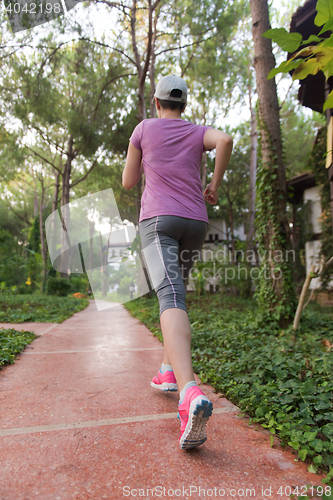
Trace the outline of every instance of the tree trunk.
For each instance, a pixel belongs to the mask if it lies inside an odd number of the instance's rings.
[[[73,145],[74,141],[71,135],[68,142],[67,157],[62,175],[62,190],[61,205],[62,207],[69,203],[70,197],[70,188],[71,174],[72,162],[75,156],[73,149]]]
[[[157,10],[160,0],[156,0],[152,6],[151,0],[148,0],[148,29],[146,38],[147,40],[146,52],[143,65],[141,65],[141,59],[137,43],[136,21],[137,9],[137,0],[132,0],[130,27],[133,53],[137,70],[138,78],[138,121],[140,122],[146,118],[145,93],[145,82],[148,71],[150,68],[150,79],[154,78],[155,62],[155,56],[154,52],[155,46],[157,20],[159,13]],[[143,188],[143,177],[136,187],[136,195],[137,223],[138,225],[141,206],[141,199]],[[143,265],[143,269],[149,290],[149,295],[151,298],[152,292],[152,286],[151,286],[147,270]],[[142,261],[142,256],[140,255],[141,263]],[[153,18],[155,13],[155,18]]]
[[[156,45],[157,27],[157,23],[159,15],[159,11],[156,10],[154,20],[154,28],[152,38],[152,46],[150,63],[149,68],[150,91],[150,118],[156,118],[156,109],[154,97],[155,89],[155,63],[156,59],[155,50]]]
[[[271,41],[261,35],[270,28],[269,16],[267,0],[250,0],[250,4],[252,19],[252,30],[255,54],[254,63],[259,103],[259,126],[261,142],[261,163],[258,172],[258,187],[260,199],[259,224],[257,228],[257,235],[260,248],[266,252],[264,260],[264,275],[261,280],[259,297],[262,304],[271,312],[279,310],[279,316],[281,325],[291,320],[295,309],[295,295],[292,280],[291,263],[286,260],[286,252],[289,248],[290,238],[290,230],[286,214],[286,186],[285,171],[282,154],[282,145],[279,115],[279,107],[276,89],[275,79],[267,80],[268,73],[275,65]]]
[[[106,271],[105,267],[107,262],[108,255],[107,254],[105,259],[105,254],[103,250],[103,240],[101,232],[100,234],[100,244],[101,250],[100,254],[101,264],[102,284],[101,291],[103,297],[107,296],[107,286]]]
[[[55,171],[55,187],[52,205],[52,213],[56,211],[58,206],[59,188],[60,184],[59,183],[60,172],[59,171]],[[62,166],[61,163],[61,158],[60,161],[60,166]]]
[[[226,226],[226,233],[227,249],[227,260],[229,265],[231,262],[230,246],[229,237],[230,239],[230,234],[229,227]]]
[[[93,237],[95,226],[95,225],[94,221],[89,221],[89,254],[88,269],[91,270],[92,270],[92,265],[93,247]]]
[[[68,205],[70,200],[70,188],[71,174],[72,162],[75,156],[73,145],[74,141],[71,135],[68,142],[68,148],[66,153],[67,157],[62,174],[62,186],[61,207],[64,207]],[[67,238],[69,237],[70,231],[70,211],[68,206],[65,210],[65,225],[63,221],[64,230],[67,232]],[[61,277],[65,278],[69,277],[67,272],[62,272]],[[66,236],[62,231],[62,239]]]
[[[55,173],[55,182],[54,186],[55,186],[52,204],[52,214],[57,211],[58,207],[59,187],[59,182],[60,172],[56,170]],[[48,243],[49,248],[54,246],[55,244],[56,246],[56,234],[55,236],[56,229],[55,225],[56,221],[55,215],[53,215],[51,219],[51,237]],[[60,157],[60,159],[60,171],[62,166],[61,159]]]
[[[256,116],[252,106],[251,86],[249,86],[249,101],[251,117],[251,142],[250,165],[250,175],[249,198],[249,206],[248,229],[246,238],[248,250],[253,250],[254,229],[255,211],[255,203],[256,191],[255,186],[256,182],[257,160],[257,152],[258,134],[257,129]]]
[[[229,216],[230,226],[231,246],[231,261],[232,265],[235,265],[235,248],[234,229],[234,225],[233,214],[232,205],[233,204],[229,203]]]
[[[154,96],[155,90],[155,69],[154,67],[155,57],[153,57],[151,63],[149,74],[150,84],[151,88],[150,93],[150,118],[155,118],[156,116],[156,109]]]
[[[36,217],[38,213],[38,195],[36,191],[34,199],[34,217]]]
[[[45,190],[43,179],[41,176],[41,185],[42,189],[40,202],[39,213],[40,234],[41,248],[41,253],[43,261],[43,275],[41,289],[42,294],[45,290],[47,275],[47,261],[48,255],[46,247],[44,232],[43,215],[44,204]]]

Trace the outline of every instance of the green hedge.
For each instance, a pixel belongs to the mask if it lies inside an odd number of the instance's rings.
[[[74,314],[84,309],[90,302],[85,299],[78,299],[70,296],[66,297],[49,296],[33,294],[34,295],[4,295],[0,296],[0,323],[44,322],[53,322],[60,323]]]
[[[47,294],[49,295],[53,295],[62,297],[66,297],[68,294],[71,288],[71,284],[69,280],[62,278],[50,277],[47,281]]]

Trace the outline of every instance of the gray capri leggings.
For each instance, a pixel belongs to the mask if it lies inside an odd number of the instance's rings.
[[[192,266],[197,259],[205,239],[208,226],[207,222],[175,216],[166,215],[150,218],[142,221],[139,226],[143,254],[153,287],[156,291],[160,306],[160,316],[164,310],[171,308],[179,308],[186,311],[185,300],[186,293],[185,284]]]

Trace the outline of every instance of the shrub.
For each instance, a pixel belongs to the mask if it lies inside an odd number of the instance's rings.
[[[17,294],[23,295],[32,294],[33,292],[31,286],[27,286],[26,284],[22,284],[17,287]]]
[[[224,295],[229,294],[235,296],[239,296],[243,298],[247,298],[251,297],[251,289],[255,282],[258,275],[258,269],[246,263],[241,263],[234,265],[225,263],[221,263],[217,260],[211,260],[203,262],[196,262],[191,273],[189,282],[195,289],[196,295],[206,295],[206,289],[207,284],[215,282],[218,287],[219,293]]]
[[[27,331],[23,331],[19,332],[13,329],[0,329],[0,365],[12,364],[14,363],[15,355],[23,351],[26,345],[31,343],[38,336],[31,332]]]
[[[63,278],[54,278],[50,277],[47,282],[47,294],[50,295],[63,296],[61,297],[67,296],[71,287],[71,285],[69,281]]]
[[[70,291],[72,293],[86,293],[89,288],[89,280],[84,276],[78,276],[72,275],[70,279],[71,288]]]

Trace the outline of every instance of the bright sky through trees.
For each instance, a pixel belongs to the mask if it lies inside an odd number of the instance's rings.
[[[107,43],[115,39],[115,34],[119,29],[117,22],[118,11],[110,8],[103,4],[93,4],[86,9],[79,1],[77,6],[69,12],[66,15],[70,24],[79,23],[82,25],[85,33],[92,38],[96,37],[99,40],[103,40]],[[271,21],[272,27],[279,27],[283,26],[288,29],[292,13],[296,10],[298,6],[303,4],[305,0],[272,0],[270,4],[271,6]],[[233,105],[228,115],[217,118],[216,125],[222,128],[229,126],[234,127],[241,123],[245,120],[249,120],[250,114],[247,96],[239,95],[238,102]],[[290,85],[295,91],[298,87],[298,81],[292,82],[288,74],[287,76],[277,78],[279,99],[283,102],[290,91]],[[31,31],[35,34],[37,39],[48,34],[53,23],[49,23],[41,26],[38,26]],[[66,39],[73,39],[73,32],[67,28],[61,38]],[[276,48],[274,49],[278,61],[283,60],[285,53],[277,53]],[[20,32],[14,35],[14,39],[19,39],[23,32]],[[248,27],[250,33],[245,36],[250,36],[251,24],[250,19]],[[240,41],[239,45],[245,42]],[[28,53],[30,49],[25,49]]]

